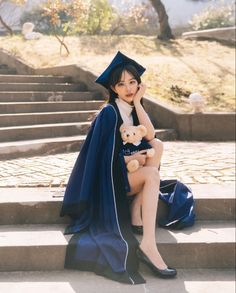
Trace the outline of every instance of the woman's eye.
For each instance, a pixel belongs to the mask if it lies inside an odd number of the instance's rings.
[[[135,133],[132,134],[135,136]]]
[[[136,83],[136,82],[137,81],[133,80],[129,83],[133,84]]]

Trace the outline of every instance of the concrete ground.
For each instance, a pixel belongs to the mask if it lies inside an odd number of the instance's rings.
[[[95,293],[99,292],[106,293],[224,293],[235,293],[235,275],[233,270],[208,270],[204,269],[194,270],[178,270],[178,277],[173,280],[164,280],[154,277],[146,268],[141,266],[141,270],[140,271],[146,280],[147,284],[137,285],[131,285],[121,284],[99,276],[97,276],[90,272],[72,271],[66,270],[62,271],[38,272],[23,272],[1,273],[0,278],[0,293],[55,293]]]
[[[176,141],[172,142],[164,142],[164,152],[161,167],[161,179],[178,179],[187,184],[203,184],[226,183],[235,181],[235,146],[234,142],[187,142]],[[63,187],[67,182],[70,173],[77,157],[78,153],[68,153],[26,158],[22,158],[11,160],[0,161],[0,187]]]

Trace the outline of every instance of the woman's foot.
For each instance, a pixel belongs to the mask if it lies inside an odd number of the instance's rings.
[[[158,269],[163,270],[167,269],[167,266],[161,256],[158,250],[156,245],[145,245],[145,244],[141,242],[140,247],[141,250],[150,260]]]
[[[150,260],[150,259],[143,251],[140,247],[138,247],[137,252],[137,256],[141,262],[142,262],[148,266],[156,276],[158,276],[162,278],[174,278],[177,274],[177,273],[176,269],[170,268],[165,265],[166,267],[165,269],[161,269]],[[161,260],[162,259],[161,256],[159,255],[160,256]],[[164,263],[163,259],[162,262],[163,260],[163,264]],[[158,255],[159,253],[158,251]]]

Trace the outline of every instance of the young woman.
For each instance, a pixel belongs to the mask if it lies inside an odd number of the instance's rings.
[[[157,276],[164,278],[172,278],[176,276],[176,270],[167,267],[156,246],[155,231],[156,217],[160,184],[159,166],[163,150],[163,145],[161,141],[156,139],[153,125],[143,107],[142,100],[146,87],[141,82],[140,77],[145,70],[141,65],[119,52],[108,67],[96,81],[106,87],[110,94],[109,101],[96,117],[92,124],[70,177],[65,194],[61,212],[61,216],[68,215],[73,219],[73,223],[67,228],[66,233],[74,233],[67,250],[65,267],[91,271],[118,281],[133,284],[138,284],[146,282],[138,272],[138,261],[145,263]],[[143,124],[147,129],[146,139],[156,151],[154,157],[148,159],[143,151],[124,158],[125,163],[132,159],[137,159],[141,166],[136,172],[124,174],[120,157],[122,142],[119,130],[122,123],[133,125]],[[139,245],[132,232],[144,234]],[[129,207],[129,198],[133,199]]]

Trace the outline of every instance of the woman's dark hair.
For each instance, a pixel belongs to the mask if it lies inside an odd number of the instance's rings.
[[[109,95],[108,102],[114,102],[117,97],[118,97],[116,93],[111,89],[111,86],[115,87],[115,86],[121,79],[123,71],[126,71],[130,73],[138,83],[139,84],[141,83],[141,79],[135,67],[131,64],[125,64],[114,69],[111,74],[109,82],[109,87],[108,92],[109,90]]]

